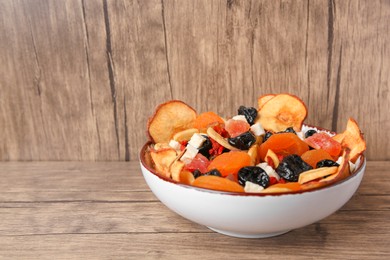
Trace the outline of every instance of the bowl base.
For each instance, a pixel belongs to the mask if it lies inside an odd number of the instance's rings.
[[[221,234],[233,237],[244,238],[265,238],[272,237],[284,234],[290,231],[291,230],[279,231],[280,232],[266,233],[255,234],[249,233],[243,233],[228,231],[218,229],[210,227],[207,227],[211,230]]]

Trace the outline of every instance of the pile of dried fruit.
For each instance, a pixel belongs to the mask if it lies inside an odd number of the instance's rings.
[[[160,105],[148,122],[148,133],[152,142],[146,152],[151,159],[152,165],[156,172],[180,183],[209,189],[236,192],[275,193],[305,190],[332,184],[354,173],[354,164],[367,147],[359,128],[353,119],[349,119],[345,131],[335,135],[327,131],[302,125],[308,113],[305,104],[297,97],[287,94],[271,95],[262,96],[258,98],[258,108],[240,106],[237,115],[227,120],[210,111],[198,115],[195,110],[181,101],[173,100]]]

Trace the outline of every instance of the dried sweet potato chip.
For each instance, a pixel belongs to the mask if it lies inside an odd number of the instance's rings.
[[[334,174],[336,173],[338,168],[337,166],[332,166],[334,167],[325,167],[314,169],[307,171],[304,172],[299,175],[299,180],[297,181],[301,184],[323,177]]]

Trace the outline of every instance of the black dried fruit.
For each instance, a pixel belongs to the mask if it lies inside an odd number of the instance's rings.
[[[247,121],[250,125],[253,125],[256,119],[258,113],[256,109],[254,107],[250,107],[240,106],[238,110],[238,114],[240,115],[244,115]]]
[[[263,141],[264,142],[268,140],[273,134],[272,132],[268,131],[267,131],[264,136]]]
[[[301,173],[308,170],[312,169],[312,167],[308,164],[302,160],[300,156],[293,154],[295,155],[289,155],[283,158],[283,160],[278,164],[280,165],[276,168],[276,172],[284,179],[290,182],[297,182],[300,174]]]
[[[210,175],[217,176],[221,177],[222,175],[217,169],[214,169],[210,170],[211,171],[205,173],[204,175]]]
[[[192,174],[193,174],[193,175],[195,179],[203,175],[199,170],[195,169]]]
[[[325,160],[322,160],[318,162],[317,161],[316,168],[327,167],[338,166],[340,165],[336,162],[332,160],[327,159],[323,159]]]
[[[241,150],[248,150],[256,141],[256,139],[254,135],[248,131],[236,137],[230,138],[228,138],[228,140],[229,144]]]
[[[283,131],[277,133],[292,133],[296,134],[295,129],[294,131],[293,127],[289,127],[287,128]]]
[[[262,168],[255,166],[248,166],[240,169],[238,173],[238,181],[240,185],[244,186],[247,181],[257,184],[263,187],[264,188],[268,187],[270,182],[270,179],[268,175]]]
[[[313,129],[308,130],[305,134],[305,138],[307,138],[315,134],[316,132],[317,134],[317,131]]]
[[[210,140],[208,136],[204,135],[202,135],[206,140],[204,141],[202,145],[199,149],[199,153],[200,153],[205,156],[205,157],[209,159],[210,157],[210,152],[209,152],[212,148],[212,142]]]

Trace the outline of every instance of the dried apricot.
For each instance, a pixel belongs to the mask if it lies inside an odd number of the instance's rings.
[[[230,174],[237,174],[239,170],[240,169],[245,166],[249,166],[251,163],[251,158],[248,154],[247,152],[239,151],[229,151],[231,152],[224,153],[214,158],[208,167],[208,170],[216,169],[219,170],[222,176],[227,176]]]
[[[329,153],[322,149],[317,149],[319,150],[310,150],[302,154],[301,158],[307,163],[314,168],[316,168],[317,162],[327,159],[329,160],[333,160],[332,156]]]
[[[211,111],[207,111],[209,112],[205,112],[197,116],[194,123],[194,127],[200,130],[200,129],[204,129],[211,125],[211,124],[218,123],[224,123],[223,119],[215,113]]]
[[[269,137],[266,142],[262,143],[259,147],[260,158],[263,162],[269,149],[278,155],[286,156],[292,154],[301,155],[305,152],[309,150],[309,146],[304,142],[296,135],[292,133],[277,133],[279,134],[274,134]]]
[[[201,176],[196,179],[195,180],[192,184],[194,186],[208,189],[224,191],[237,192],[244,192],[244,188],[242,186],[235,182],[225,178],[216,176],[208,175],[204,176]]]

